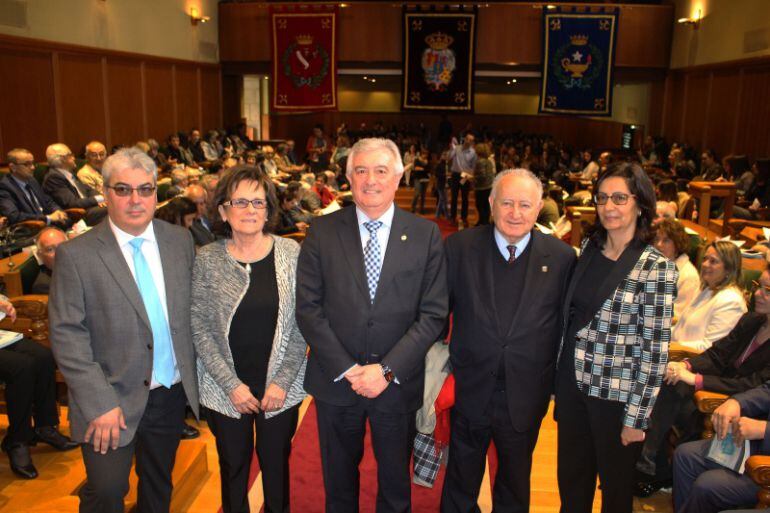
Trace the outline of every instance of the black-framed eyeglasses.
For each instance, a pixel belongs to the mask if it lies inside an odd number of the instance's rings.
[[[113,186],[105,185],[106,188],[112,189],[117,196],[122,197],[130,197],[135,190],[140,197],[150,197],[156,192],[156,186],[151,184],[144,184],[134,188],[126,184],[117,184]]]
[[[239,198],[223,202],[223,205],[227,206],[231,206],[232,208],[243,209],[247,208],[251,204],[254,208],[259,210],[267,208],[268,204],[267,200],[258,198],[256,199],[250,200],[243,198]]]
[[[605,205],[610,199],[614,205],[623,205],[627,204],[630,197],[636,197],[632,194],[618,193],[617,192],[610,195],[603,193],[599,193],[594,196],[594,200],[597,205]]]
[[[770,295],[770,286],[766,286],[761,284],[760,282],[756,280],[752,280],[752,284],[756,292],[757,291],[762,290],[764,293]]]

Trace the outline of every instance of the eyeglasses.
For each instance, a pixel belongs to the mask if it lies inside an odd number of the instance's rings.
[[[752,280],[752,284],[756,291],[760,291],[760,290],[766,294],[770,295],[770,286],[766,286],[761,284],[760,282],[756,280]]]
[[[105,185],[106,188],[112,189],[117,196],[122,197],[130,197],[135,190],[140,197],[150,197],[156,192],[156,185],[144,184],[134,188],[124,184],[117,184],[114,186]]]
[[[259,210],[267,208],[268,204],[267,200],[258,198],[253,200],[250,200],[242,198],[239,198],[228,201],[226,201],[222,204],[226,206],[231,206],[232,208],[243,209],[247,208],[250,203],[254,208]]]
[[[599,193],[594,196],[594,200],[597,205],[603,205],[607,204],[610,199],[614,205],[623,205],[627,204],[630,197],[636,197],[632,194],[618,193],[614,193],[610,195],[603,193]]]

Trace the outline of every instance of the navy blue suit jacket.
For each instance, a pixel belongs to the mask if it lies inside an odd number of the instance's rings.
[[[13,224],[29,220],[45,220],[47,215],[52,213],[57,210],[60,210],[60,206],[47,194],[43,190],[39,183],[33,177],[28,182],[33,192],[43,209],[42,215],[30,201],[25,193],[14,179],[9,174],[0,181],[0,214],[7,217],[9,224]]]

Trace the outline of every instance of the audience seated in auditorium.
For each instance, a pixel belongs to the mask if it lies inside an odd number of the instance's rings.
[[[165,154],[168,162],[174,164],[192,165],[195,163],[192,154],[188,149],[183,147],[180,142],[180,138],[178,134],[172,134],[168,136],[167,143],[165,150]]]
[[[77,171],[77,176],[80,181],[100,195],[104,195],[103,184],[103,179],[101,173],[101,169],[105,159],[107,158],[107,151],[105,146],[99,141],[92,141],[87,145],[85,150],[86,164]]]
[[[671,180],[662,180],[657,184],[656,189],[657,202],[656,206],[657,214],[657,219],[676,219],[678,212],[678,194],[676,184]]]
[[[671,332],[672,341],[698,352],[702,352],[711,347],[713,343],[727,335],[747,309],[743,293],[738,284],[741,273],[741,254],[736,245],[727,241],[715,241],[708,246],[701,264],[701,288],[699,293],[681,315]]]
[[[194,184],[189,186],[185,189],[184,196],[194,203],[196,207],[197,214],[189,228],[192,233],[194,242],[197,247],[201,247],[216,240],[216,236],[212,232],[213,223],[209,216],[210,209],[209,194],[204,186],[205,181],[200,184]],[[214,187],[216,187],[216,181],[217,177],[214,175],[206,175],[206,177],[212,176],[214,180]],[[207,180],[208,183],[213,180]]]
[[[164,199],[169,199],[181,195],[189,184],[189,176],[186,169],[175,168],[171,172],[171,186],[167,189],[166,194]]]
[[[198,214],[196,204],[189,198],[181,195],[171,199],[167,202],[156,209],[155,218],[160,219],[175,225],[190,229]]]
[[[224,151],[219,134],[217,130],[210,130],[207,134],[206,139],[201,141],[200,145],[205,161],[209,162],[213,162],[219,159],[223,155]]]
[[[160,151],[159,147],[159,143],[155,139],[151,138],[146,141],[146,144],[150,147],[146,150],[142,149],[144,151],[152,158],[156,165],[159,169],[167,163],[167,159],[165,154]]]
[[[0,215],[7,217],[10,225],[29,220],[37,220],[44,221],[48,224],[54,224],[66,227],[71,225],[67,215],[55,201],[46,193],[34,177],[33,172],[35,163],[33,156],[27,149],[12,149],[7,156],[10,172],[0,182]]]
[[[31,294],[49,294],[51,278],[54,269],[56,249],[62,243],[68,240],[67,236],[61,229],[54,227],[46,227],[36,235],[36,246],[35,255],[39,265],[39,272],[30,290]]]
[[[714,150],[710,149],[703,150],[701,157],[701,162],[700,175],[693,180],[708,181],[716,181],[724,176],[724,170],[717,160]]]
[[[675,262],[679,274],[677,282],[677,296],[674,303],[674,319],[678,319],[698,295],[701,287],[701,281],[698,271],[690,261],[687,251],[690,249],[690,239],[681,223],[675,220],[667,219],[662,219],[655,224],[656,233],[653,244],[664,256]]]
[[[321,208],[327,207],[331,202],[335,200],[335,196],[331,189],[327,186],[328,178],[325,173],[321,172],[316,175],[314,184],[311,190],[320,197]]]
[[[104,206],[104,197],[98,194],[92,189],[84,184],[73,174],[75,170],[75,157],[66,145],[60,143],[56,143],[49,146],[46,150],[46,156],[49,166],[49,170],[43,181],[43,189],[64,209],[77,208],[86,209],[85,223],[91,226],[95,226],[105,217],[106,213]]]
[[[195,163],[205,163],[210,161],[206,156],[203,148],[200,130],[193,128],[190,132],[188,140],[188,145],[187,147],[191,154]]]
[[[297,188],[290,189],[289,187],[278,193],[279,211],[278,223],[276,228],[275,233],[279,235],[306,231],[307,227],[309,226],[307,222],[297,220],[297,216],[293,215],[293,211],[297,208]]]

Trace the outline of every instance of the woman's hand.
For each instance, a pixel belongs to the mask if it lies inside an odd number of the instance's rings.
[[[271,383],[266,390],[261,403],[262,410],[267,411],[275,411],[280,409],[283,407],[286,396],[286,391],[274,383]]]
[[[0,311],[4,312],[13,323],[16,319],[16,313],[15,308],[11,302],[7,300],[0,299]]]
[[[623,446],[627,446],[632,443],[641,442],[645,440],[645,434],[643,430],[624,426],[621,433],[621,442]]]
[[[233,405],[240,414],[259,413],[260,407],[260,403],[252,394],[248,386],[244,384],[241,384],[232,391],[230,392],[229,397]]]
[[[684,362],[669,362],[667,366],[665,378],[665,382],[669,385],[675,385],[681,378],[683,372],[689,372]]]

